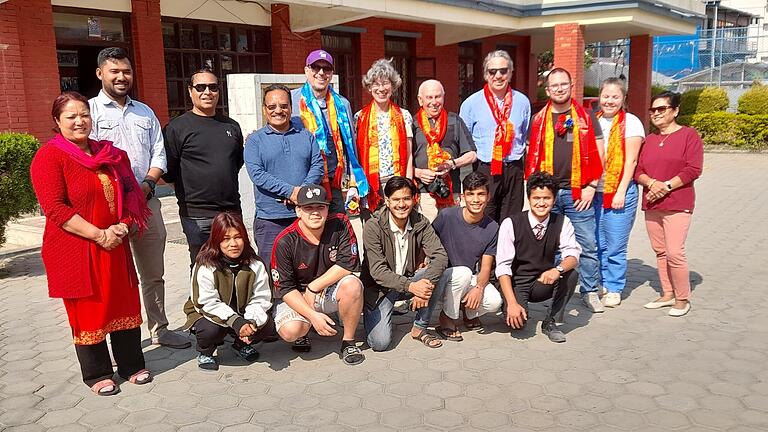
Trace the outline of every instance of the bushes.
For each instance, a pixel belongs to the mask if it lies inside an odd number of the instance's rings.
[[[724,89],[716,87],[706,87],[708,88],[692,90],[684,92],[681,96],[680,114],[685,115],[711,113],[726,111],[729,105],[729,100],[727,94]]]
[[[768,114],[752,115],[718,112],[716,113],[697,114],[686,116],[679,116],[678,122],[696,129],[706,145],[724,145],[754,150],[763,150],[768,148]]]
[[[599,87],[588,86],[584,86],[583,95],[585,97],[599,97]]]
[[[38,140],[29,134],[7,133],[0,133],[0,203],[0,246],[5,242],[5,226],[11,219],[19,217],[22,213],[33,211],[38,203],[31,184],[29,170],[32,159],[39,146]]]
[[[749,90],[742,94],[738,101],[738,112],[742,114],[768,114],[768,87],[755,82]]]

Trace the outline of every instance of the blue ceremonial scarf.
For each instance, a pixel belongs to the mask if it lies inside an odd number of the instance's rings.
[[[328,91],[333,99],[337,114],[337,119],[339,126],[339,130],[356,185],[360,196],[366,196],[369,191],[369,185],[363,169],[356,157],[355,141],[353,137],[350,116],[346,106],[339,95],[334,90],[332,86],[329,86]],[[304,100],[307,107],[316,119],[317,129],[313,132],[320,149],[324,154],[328,155],[332,151],[336,151],[335,145],[329,146],[327,129],[330,127],[327,124],[320,105],[313,92],[308,82],[303,85],[301,92],[301,96]]]

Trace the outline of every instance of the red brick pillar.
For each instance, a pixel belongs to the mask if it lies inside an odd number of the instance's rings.
[[[362,78],[370,68],[374,61],[385,57],[384,24],[375,19],[366,19],[359,22],[364,24],[367,31],[360,34],[360,46],[359,55],[360,63],[359,68]],[[372,99],[370,94],[367,89],[363,89],[361,99],[363,106],[369,103]]]
[[[53,100],[60,94],[59,74],[56,59],[56,43],[53,25],[52,6],[49,0],[8,1],[0,6],[0,65],[1,76],[0,81],[4,87],[0,99],[0,130],[11,130],[19,132],[28,132],[36,136],[42,143],[53,135],[52,128],[54,124],[50,114]]]
[[[570,72],[572,79],[572,96],[580,104],[583,98],[584,74],[584,53],[585,47],[583,27],[575,23],[568,23],[555,25],[554,34],[554,66],[564,68]]]
[[[445,89],[445,108],[449,111],[458,112],[459,108],[459,62],[458,64],[459,49],[458,44],[453,44],[436,47],[436,77],[443,85]]]
[[[649,35],[639,35],[630,37],[630,61],[629,70],[630,70],[627,101],[628,105],[628,110],[640,118],[646,128],[648,125],[648,114],[647,109],[650,105],[652,78],[652,56],[653,38]]]
[[[134,85],[137,91],[137,98],[151,107],[163,125],[167,123],[169,118],[168,109],[167,89],[161,17],[160,12],[160,0],[131,0],[132,8],[131,19],[133,46]]]
[[[293,33],[290,28],[290,7],[285,4],[275,3],[271,5],[272,69],[274,73],[297,74],[303,73],[306,58],[309,52],[321,48],[321,36],[319,31],[303,33]]]

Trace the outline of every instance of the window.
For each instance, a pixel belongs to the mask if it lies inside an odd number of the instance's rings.
[[[321,44],[322,48],[330,53],[334,59],[334,64],[335,73],[339,79],[339,92],[348,99],[353,107],[361,106],[361,77],[359,71],[359,52],[355,47],[358,38],[356,34],[323,31],[321,37]]]
[[[226,114],[228,106],[226,84],[226,75],[233,73],[267,73],[272,71],[270,47],[270,29],[262,27],[216,23],[183,19],[163,18],[163,41],[164,45],[169,112],[171,119],[193,108],[187,89],[187,80],[193,72],[203,67],[207,67],[213,70],[219,78],[221,89],[218,108]]]
[[[480,57],[480,53],[481,47],[479,43],[467,42],[459,43],[459,93],[460,101],[462,102],[473,93],[483,86],[483,82],[482,61]]]

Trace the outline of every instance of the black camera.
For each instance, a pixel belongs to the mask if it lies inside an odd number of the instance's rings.
[[[436,177],[432,183],[425,186],[428,192],[435,195],[440,198],[444,199],[449,197],[451,193],[450,188],[442,177]]]

